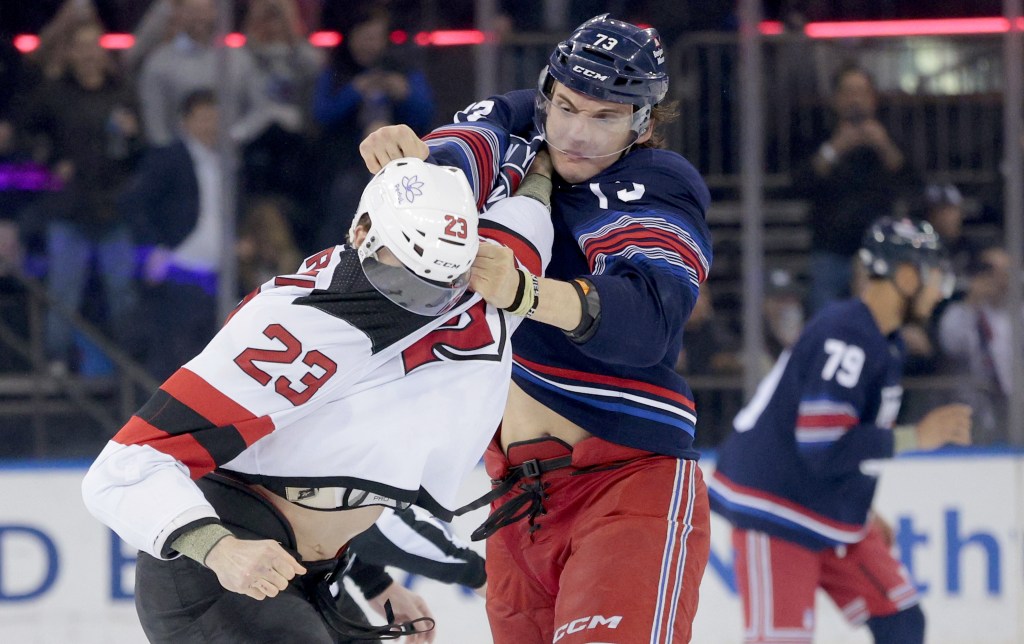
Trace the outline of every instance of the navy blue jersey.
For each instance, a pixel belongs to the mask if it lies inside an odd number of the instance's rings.
[[[557,328],[526,319],[514,338],[513,380],[530,396],[591,433],[618,444],[679,457],[697,458],[692,446],[696,414],[689,388],[673,368],[683,343],[683,327],[697,298],[699,284],[706,278],[712,258],[710,235],[705,219],[711,196],[697,170],[682,156],[666,150],[636,149],[590,180],[573,186],[556,180],[551,202],[555,239],[547,276],[564,281],[586,276],[598,290],[602,307],[598,330],[586,343],[576,344]],[[460,166],[470,178],[482,204],[514,192],[541,142],[532,129],[534,91],[521,91],[475,103],[455,117],[457,122],[426,137],[433,161]]]
[[[829,306],[810,322],[791,351],[784,353],[758,388],[750,403],[736,416],[733,432],[720,449],[718,467],[709,484],[712,508],[740,528],[762,531],[815,549],[860,541],[866,533],[866,523],[876,484],[876,477],[861,470],[864,461],[891,457],[893,450],[892,426],[899,411],[904,348],[897,332],[883,337],[866,305],[857,298]]]

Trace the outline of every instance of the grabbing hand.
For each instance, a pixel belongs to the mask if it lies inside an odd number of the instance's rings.
[[[382,594],[366,601],[380,616],[386,616],[385,603],[390,600],[396,623],[410,622],[417,619],[424,618],[434,619],[432,614],[425,600],[419,595],[405,588],[397,582],[393,582]],[[433,625],[429,622],[421,621],[413,625],[416,629],[416,634],[403,637],[402,640],[411,644],[431,644],[435,637],[435,630],[425,630]]]
[[[938,407],[927,414],[916,426],[916,431],[918,448],[924,450],[936,449],[947,444],[964,445],[971,445],[972,413],[972,408],[965,404],[955,403]]]
[[[512,304],[518,290],[520,276],[515,264],[514,252],[509,248],[484,242],[480,246],[471,269],[469,288],[483,297],[486,302],[498,308],[507,308]]]
[[[375,174],[389,162],[393,160],[405,157],[412,157],[425,160],[429,154],[429,150],[426,144],[415,133],[409,126],[401,124],[382,127],[370,133],[359,145],[359,150],[368,170]]]
[[[552,178],[554,172],[552,162],[549,154],[546,149],[538,151],[526,175],[540,174],[548,178]]]
[[[244,540],[231,536],[227,536],[219,541],[207,555],[205,565],[216,573],[218,580],[225,589],[260,600],[275,596],[287,587],[288,581],[298,574],[306,574],[306,569],[301,565],[274,540]]]

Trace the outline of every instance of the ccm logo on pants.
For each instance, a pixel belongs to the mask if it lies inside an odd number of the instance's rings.
[[[554,633],[553,642],[557,642],[567,634],[572,634],[583,630],[592,629],[601,626],[606,626],[614,630],[622,620],[622,616],[613,616],[609,618],[599,615],[595,616],[589,616],[577,619],[559,627]]]

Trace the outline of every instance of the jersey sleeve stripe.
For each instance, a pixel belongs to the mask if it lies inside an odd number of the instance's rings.
[[[225,319],[224,324],[227,324],[234,316],[241,309],[261,292],[263,286],[260,286],[248,293],[232,310]]]
[[[464,152],[473,175],[476,180],[475,190],[478,196],[477,204],[478,208],[483,208],[497,172],[498,164],[498,142],[494,133],[482,128],[458,125],[439,128],[425,137],[423,141],[439,143],[451,142],[466,148]]]
[[[188,467],[191,478],[198,479],[215,469],[216,462],[207,449],[192,434],[171,435],[151,425],[135,415],[113,438],[115,442],[127,445],[133,444],[146,445],[171,456]]]
[[[800,414],[797,419],[796,426],[801,429],[809,430],[814,429],[822,429],[827,430],[837,428],[845,429],[859,424],[859,418],[855,416],[847,414]]]
[[[809,428],[805,429],[798,429],[795,433],[797,442],[802,445],[819,445],[836,441],[846,433],[847,429],[843,428]]]
[[[589,262],[593,265],[598,254],[614,254],[631,247],[642,249],[654,249],[676,254],[696,275],[698,282],[703,282],[707,275],[707,270],[700,254],[678,237],[668,232],[658,230],[638,224],[633,224],[602,237],[593,240],[585,244],[585,251]]]
[[[303,277],[296,275],[291,276],[279,276],[274,278],[274,286],[293,286],[310,289],[314,288],[316,284],[315,278],[309,277]]]
[[[270,433],[274,428],[272,420],[266,416],[256,417],[253,413],[218,390],[192,371],[182,367],[160,387],[176,399],[194,410],[213,425],[221,426],[234,425],[239,431],[248,446]]]
[[[479,230],[481,237],[495,241],[512,250],[517,260],[534,275],[542,275],[542,263],[539,251],[530,241],[513,230],[499,223],[485,219],[480,222]]]
[[[249,413],[249,419],[242,418],[232,423],[217,423],[205,417],[196,410],[180,401],[165,390],[160,388],[138,413],[136,418],[168,436],[189,435],[203,448],[216,465],[230,461],[249,446],[246,434],[250,438],[265,435],[264,430],[270,419],[253,418]],[[179,458],[178,454],[167,452],[163,440],[157,440],[149,444],[154,448]],[[194,463],[184,461],[191,469]]]
[[[695,411],[694,403],[680,393],[648,383],[640,381],[594,374],[573,370],[542,365],[526,359],[516,353],[514,360],[524,366],[541,374],[567,379],[647,392],[656,396],[670,400],[682,405],[692,412]]]

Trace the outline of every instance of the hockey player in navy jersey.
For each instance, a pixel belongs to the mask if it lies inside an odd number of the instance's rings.
[[[520,265],[541,274],[549,258],[552,230],[546,206],[550,192],[529,176],[521,185],[531,196],[512,197],[479,215],[471,188],[460,169],[425,164],[420,159],[397,159],[368,182],[346,243],[305,259],[297,274],[274,277],[245,299],[203,351],[175,372],[102,450],[82,483],[87,509],[140,552],[136,568],[136,605],[143,628],[152,642],[271,642],[336,643],[352,637],[393,639],[425,625],[412,614],[396,614],[384,628],[365,628],[337,613],[328,587],[345,566],[347,543],[375,523],[384,508],[416,505],[449,519],[461,478],[478,463],[502,415],[512,363],[510,337],[522,320],[467,292],[471,263],[481,247],[509,242]],[[413,642],[432,642],[434,633],[412,633]]]
[[[475,536],[488,535],[488,614],[495,643],[688,642],[709,547],[709,511],[705,487],[692,444],[696,411],[687,385],[672,367],[683,343],[683,328],[711,263],[711,242],[705,219],[710,194],[695,168],[680,155],[658,148],[657,126],[667,121],[665,52],[658,33],[602,15],[580,26],[554,50],[536,88],[478,101],[420,142],[408,128],[388,127],[369,136],[360,147],[371,172],[399,153],[461,166],[490,203],[509,195],[541,146],[550,152],[555,239],[551,265],[542,279],[515,269],[510,255],[499,249],[484,249],[474,264],[471,286],[489,302],[528,317],[514,339],[513,383],[501,428],[485,459],[498,493],[490,519]],[[496,153],[502,141],[513,141],[504,157]]]
[[[914,583],[890,552],[885,526],[870,511],[877,478],[861,470],[865,461],[891,457],[894,452],[894,424],[900,407],[903,346],[898,330],[911,318],[928,319],[935,305],[951,293],[952,282],[938,237],[929,224],[906,219],[883,218],[868,228],[859,256],[867,278],[858,297],[828,306],[808,324],[794,347],[783,354],[734,422],[735,431],[720,448],[717,468],[709,483],[712,508],[733,523],[736,579],[743,604],[747,643],[812,642],[815,590],[824,589],[852,624],[867,624],[878,644],[920,644],[924,639],[924,618]],[[970,444],[970,407],[953,403],[936,409],[899,437],[906,447],[930,449],[949,443]]]

